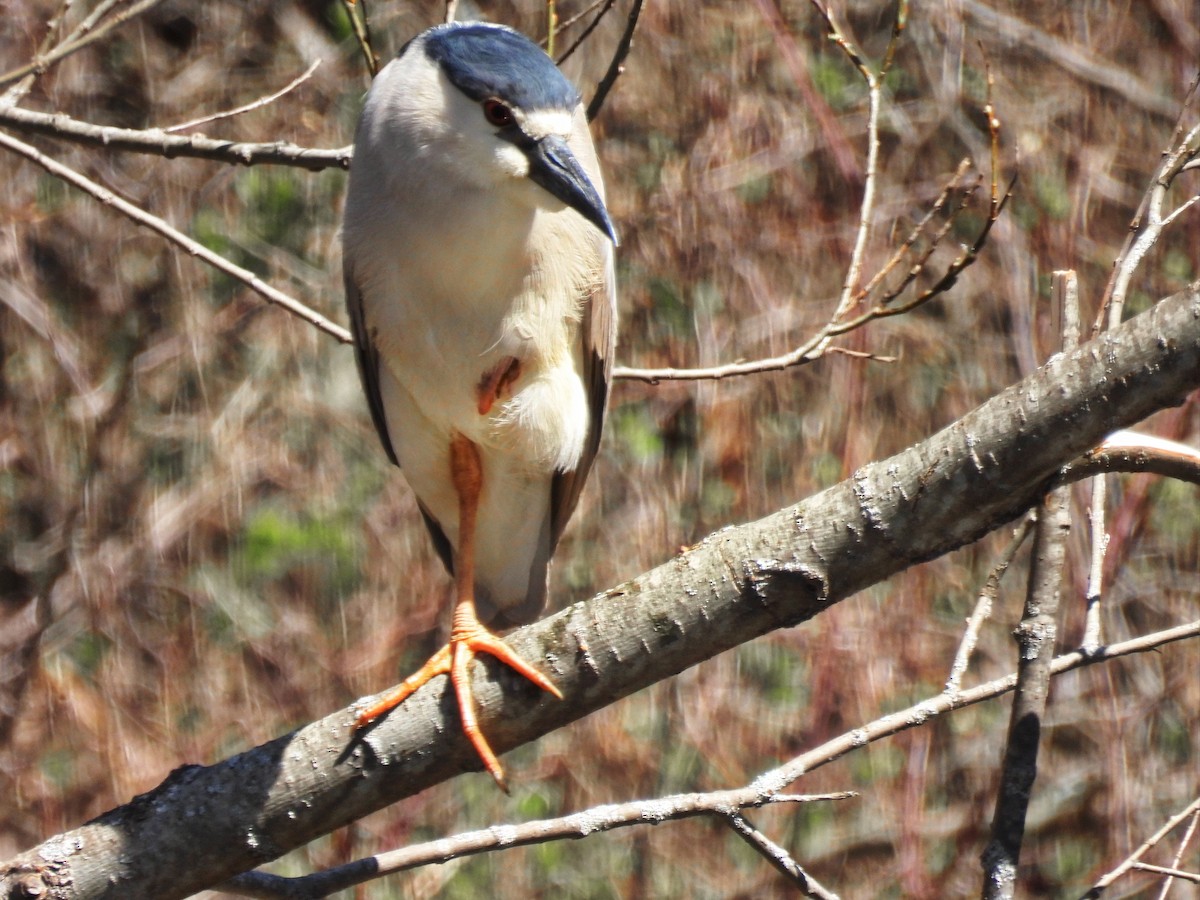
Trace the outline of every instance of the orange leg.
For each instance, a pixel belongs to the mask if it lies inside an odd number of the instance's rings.
[[[502,768],[477,723],[468,667],[477,653],[486,653],[498,659],[543,689],[561,699],[561,693],[543,674],[519,657],[498,637],[486,628],[478,619],[474,601],[474,538],[479,496],[482,485],[482,472],[478,449],[469,439],[457,434],[451,442],[451,464],[455,488],[459,499],[459,531],[455,559],[455,578],[456,598],[449,644],[438,651],[422,668],[359,714],[355,728],[360,728],[392,709],[434,677],[445,674],[450,676],[458,700],[463,729],[487,769],[501,788],[507,791]]]

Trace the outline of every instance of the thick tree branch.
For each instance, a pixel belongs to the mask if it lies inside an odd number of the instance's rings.
[[[486,661],[477,665],[475,694],[490,741],[502,753],[757,636],[805,621],[829,606],[911,565],[963,546],[1034,506],[1064,466],[1101,442],[1104,436],[1182,400],[1200,385],[1200,287],[1194,286],[1043,367],[919,445],[860,469],[849,480],[757,522],[723,530],[655,570],[509,636],[514,651],[541,662],[567,699],[555,702]],[[13,861],[37,866],[45,882],[64,885],[59,897],[181,897],[245,871],[390,803],[479,765],[457,726],[452,695],[436,681],[366,733],[352,739],[353,709],[347,709],[214,766],[178,768],[159,788]]]

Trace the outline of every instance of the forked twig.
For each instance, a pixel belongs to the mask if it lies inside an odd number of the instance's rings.
[[[1105,328],[1111,328],[1120,322],[1129,284],[1143,257],[1158,240],[1164,228],[1200,200],[1200,192],[1189,198],[1164,217],[1163,209],[1168,191],[1177,176],[1195,162],[1200,154],[1200,123],[1185,131],[1184,120],[1189,109],[1200,97],[1200,73],[1198,73],[1185,96],[1172,136],[1172,143],[1163,154],[1163,161],[1154,176],[1130,225],[1130,232],[1116,260],[1102,300],[1100,311],[1092,330],[1093,336]]]
[[[932,206],[875,275],[861,289],[853,290],[859,281],[874,208],[878,161],[878,118],[881,83],[856,48],[840,30],[820,0],[810,0],[825,21],[831,40],[838,44],[867,83],[870,103],[867,126],[868,163],[855,246],[836,308],[829,321],[804,342],[787,353],[771,357],[700,368],[651,368],[615,367],[612,377],[656,384],[665,381],[712,380],[781,370],[815,362],[829,352],[847,352],[831,346],[830,341],[879,319],[908,313],[951,289],[963,271],[974,263],[987,241],[991,231],[1013,193],[1016,175],[1002,194],[999,190],[999,138],[1000,122],[992,102],[990,69],[986,111],[991,141],[991,187],[987,219],[972,242],[964,246],[933,284],[904,303],[895,303],[926,271],[933,253],[948,234],[958,215],[966,209],[979,183],[963,185],[970,162],[963,160]],[[852,318],[843,318],[856,306],[861,304],[906,258],[912,261],[902,278],[867,309]],[[894,58],[894,45],[903,32],[907,16],[907,5],[901,2],[881,75]],[[914,257],[918,241],[925,235],[935,215],[945,211],[948,220],[929,236],[929,243]],[[960,197],[952,209],[948,207],[957,192]],[[868,353],[865,358],[880,359]]]
[[[1200,823],[1200,808],[1191,817],[1189,824],[1181,840],[1178,848],[1172,860],[1170,869],[1178,871],[1184,855],[1197,831],[1197,827]],[[1170,889],[1172,880],[1175,876],[1172,874],[1165,878],[1157,900],[1167,900],[1167,895]],[[1196,880],[1200,880],[1199,875]]]
[[[53,64],[101,39],[118,26],[160,4],[164,0],[142,0],[87,33],[58,45],[48,52],[38,55],[28,63],[6,73],[0,75],[0,85],[4,85],[21,79],[30,74],[42,74]],[[113,4],[102,4],[106,12]]]
[[[1096,900],[1110,885],[1133,867],[1147,851],[1151,849],[1178,825],[1190,816],[1200,811],[1200,797],[1196,797],[1185,809],[1168,819],[1162,827],[1136,849],[1122,862],[1103,876],[1082,896],[1081,900]]]

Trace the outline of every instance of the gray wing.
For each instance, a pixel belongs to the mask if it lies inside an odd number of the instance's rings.
[[[615,277],[612,246],[605,240],[605,264],[602,282],[585,301],[581,327],[583,376],[589,407],[590,425],[586,443],[578,465],[574,470],[556,473],[551,487],[550,538],[549,552],[553,552],[575,508],[599,448],[609,395],[616,337],[616,306]]]
[[[354,281],[349,261],[344,259],[344,286],[347,306],[355,348],[357,365],[373,422],[386,452],[392,463],[398,466],[399,462],[389,435],[385,412],[379,387],[379,373],[380,359],[374,342],[367,328],[361,293]]]
[[[385,451],[393,464],[400,465],[390,438],[384,406],[379,386],[379,374],[380,358],[373,339],[366,324],[361,293],[354,281],[349,260],[344,260],[344,282],[346,301],[355,347],[357,365],[372,419]],[[432,538],[436,551],[449,572],[453,573],[453,554],[450,542],[438,523],[418,500],[418,505]]]

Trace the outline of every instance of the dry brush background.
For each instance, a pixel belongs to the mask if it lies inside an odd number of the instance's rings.
[[[449,589],[401,476],[387,465],[365,413],[351,351],[13,156],[0,162],[0,686],[0,859],[151,788],[183,762],[212,762],[326,713],[413,670],[441,640]],[[1047,299],[1052,269],[1077,268],[1088,322],[1200,58],[1200,20],[1189,0],[1053,5],[967,1],[914,8],[887,87],[876,238],[866,258],[869,274],[935,198],[963,155],[988,163],[984,64],[992,66],[1005,172],[1021,171],[1017,192],[981,258],[944,300],[850,336],[845,345],[899,358],[890,364],[834,356],[798,370],[715,382],[652,385],[618,381],[600,461],[557,560],[552,591],[562,605],[644,571],[720,527],[773,512],[938,429],[1037,366],[1056,347]],[[864,88],[806,3],[648,2],[626,70],[594,125],[620,237],[621,364],[702,365],[783,353],[823,323],[835,305],[855,232],[863,169]],[[467,775],[395,806],[283,860],[275,870],[293,874],[443,834],[638,797],[734,786],[805,748],[941,689],[978,589],[1008,539],[1007,529],[970,548],[913,569],[795,629],[747,645],[507,756],[514,796],[502,796],[484,775]],[[230,138],[332,148],[349,144],[367,76],[340,2],[170,2],[57,65],[36,82],[24,106],[132,129],[170,125],[272,94],[321,58],[314,76],[274,104],[198,130]],[[1023,884],[1031,896],[1076,896],[1196,795],[1200,730],[1200,651],[1193,642],[1056,679],[1024,856]],[[976,893],[1007,715],[1005,702],[965,710],[851,755],[803,780],[804,792],[860,790],[857,800],[756,812],[755,823],[844,896],[956,896]],[[40,138],[38,146],[342,322],[337,233],[345,173],[107,153]],[[694,820],[458,861],[370,886],[364,896],[764,897],[786,892],[781,878],[720,825]],[[1105,626],[1110,642],[1195,618],[1200,592],[1200,524],[1194,487],[1133,475],[1111,483]],[[1198,278],[1200,232],[1194,212],[1156,246],[1133,285],[1131,313]],[[969,680],[1011,672],[1027,556],[1020,555],[983,632]],[[0,70],[32,57],[57,2],[1,3]],[[384,58],[444,12],[441,3],[370,3],[373,35]],[[1068,649],[1081,639],[1088,549],[1081,527],[1072,534],[1060,637]],[[589,97],[623,24],[623,1],[565,67]],[[886,3],[852,3],[837,11],[872,59],[884,52],[894,12]],[[486,16],[544,36],[545,3],[480,3]],[[1196,396],[1144,429],[1200,445]],[[969,241],[984,212],[981,205],[950,236]],[[562,21],[586,4],[558,3]]]

